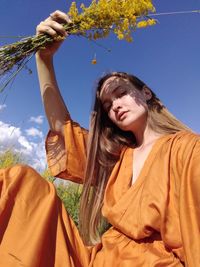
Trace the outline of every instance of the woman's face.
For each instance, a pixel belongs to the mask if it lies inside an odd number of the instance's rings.
[[[125,131],[133,131],[137,130],[137,127],[141,127],[141,124],[146,124],[147,119],[148,107],[146,101],[151,98],[151,93],[149,89],[145,88],[140,91],[130,82],[122,78],[116,77],[111,77],[105,81],[102,87],[100,94],[100,98],[104,109],[107,113],[109,117],[115,125],[116,124],[119,128]]]

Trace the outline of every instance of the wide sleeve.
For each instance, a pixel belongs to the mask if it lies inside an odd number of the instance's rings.
[[[73,181],[74,182],[82,183],[86,162],[86,152],[88,131],[80,126],[78,123],[77,123],[70,120],[65,123],[64,129],[64,137],[54,132],[50,131],[47,136],[46,140],[45,149],[46,147],[47,160],[48,166],[53,176]]]
[[[187,267],[193,267],[200,266],[200,137],[192,135],[184,149],[182,159],[182,173],[180,183],[180,192],[179,196],[180,200],[179,205],[180,223],[180,227],[185,257],[185,262]]]

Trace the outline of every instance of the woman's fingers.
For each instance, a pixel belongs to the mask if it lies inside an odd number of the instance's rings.
[[[66,36],[66,32],[63,26],[59,23],[55,21],[51,20],[47,20],[43,21],[38,25],[36,30],[38,34],[41,33],[46,33],[52,36],[54,36],[58,34],[58,33],[64,36]]]
[[[54,11],[54,12],[50,14],[50,18],[53,20],[57,21],[60,20],[58,21],[62,20],[66,22],[66,23],[70,23],[71,21],[68,15],[65,13],[59,10],[58,10]]]
[[[64,36],[67,36],[67,34],[62,24],[60,23],[70,23],[71,21],[67,15],[65,13],[58,10],[54,12],[50,14],[50,15],[47,19],[43,21],[37,26],[36,31],[37,34],[44,33],[46,33],[54,37],[55,35],[60,34]]]

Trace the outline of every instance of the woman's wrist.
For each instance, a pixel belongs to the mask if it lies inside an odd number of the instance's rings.
[[[36,60],[40,60],[50,62],[54,61],[53,60],[53,55],[51,54],[46,54],[42,52],[44,51],[40,52],[42,51],[37,51],[35,55],[36,59]]]

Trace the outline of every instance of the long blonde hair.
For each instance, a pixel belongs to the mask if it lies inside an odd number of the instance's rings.
[[[91,116],[91,120],[88,143],[87,161],[84,184],[81,198],[80,211],[80,231],[83,239],[86,244],[92,244],[99,240],[100,230],[104,221],[101,214],[101,209],[103,202],[103,198],[105,189],[108,179],[115,164],[119,159],[123,146],[133,147],[137,144],[133,133],[120,130],[109,118],[103,107],[99,97],[102,86],[106,80],[112,77],[118,77],[127,80],[133,84],[136,89],[141,90],[145,87],[149,88],[147,85],[135,76],[122,72],[114,72],[106,75],[100,79],[97,86],[96,95],[94,106]],[[148,118],[149,126],[155,131],[162,134],[174,133],[181,130],[188,130],[188,127],[178,120],[167,110],[151,89],[149,89],[152,94],[152,98],[147,102],[148,106]]]

